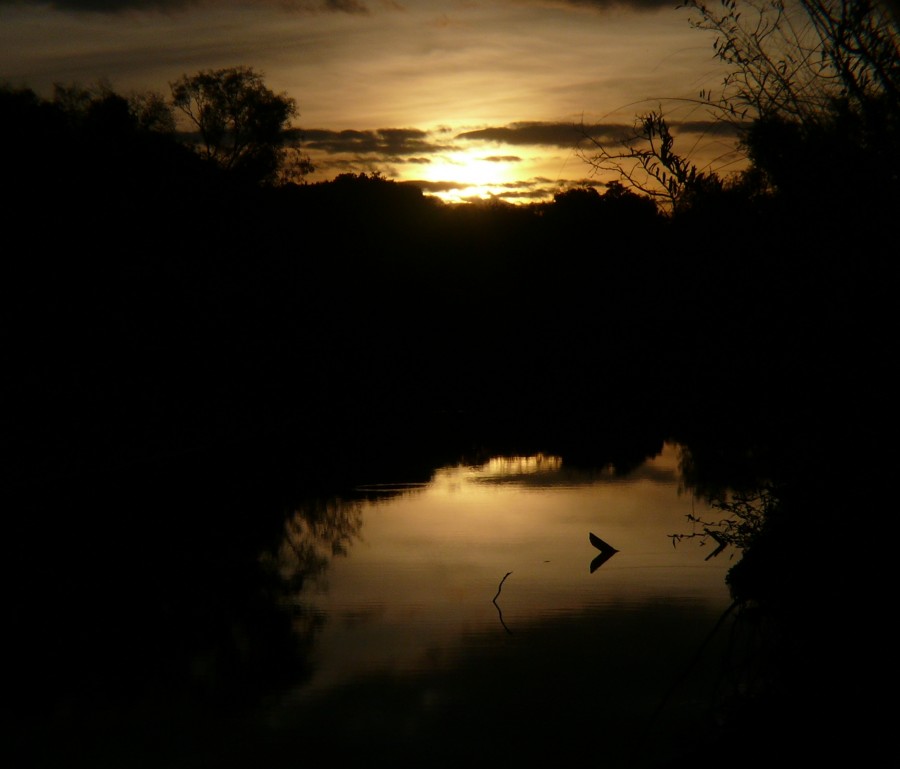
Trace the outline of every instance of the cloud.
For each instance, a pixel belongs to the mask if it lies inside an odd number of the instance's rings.
[[[572,148],[588,142],[621,142],[634,138],[635,126],[616,123],[581,124],[545,122],[518,122],[505,126],[486,127],[457,134],[455,138],[461,141],[479,141],[509,145],[527,145]],[[724,121],[709,120],[705,121],[672,121],[668,124],[674,133],[694,133],[731,138],[740,136],[740,127]],[[496,156],[484,159],[510,162],[522,159],[511,156]]]
[[[463,189],[470,185],[458,182],[445,181],[412,180],[406,183],[421,188],[424,192],[433,193],[448,192]]]
[[[316,129],[302,131],[302,145],[305,149],[319,151],[331,154],[345,153],[359,155],[375,154],[394,159],[409,155],[420,156],[448,150],[447,146],[431,141],[427,132],[417,129],[394,128],[371,130],[345,130],[339,131]],[[428,162],[421,157],[407,158],[411,162]]]
[[[318,2],[314,0],[287,0],[286,7],[291,8],[296,7],[297,10],[314,11],[325,11],[338,12],[356,15],[367,15],[370,11],[368,6],[358,0],[319,0]]]
[[[559,6],[566,6],[602,10],[625,9],[639,11],[653,11],[663,9],[672,9],[678,6],[677,0],[547,0],[547,4]]]
[[[522,158],[518,156],[512,155],[503,155],[499,156],[488,156],[481,159],[488,162],[507,163],[513,163],[522,162]]]
[[[743,132],[740,125],[723,120],[719,121],[708,120],[706,121],[695,121],[673,122],[670,125],[674,132],[681,133],[694,133],[720,137],[737,138],[741,136]]]
[[[456,140],[481,141],[511,145],[537,145],[570,148],[577,146],[589,137],[602,138],[609,140],[619,140],[634,129],[630,126],[624,126],[620,124],[599,124],[585,125],[570,123],[538,122],[517,122],[507,126],[482,128],[457,134]]]
[[[135,10],[159,10],[164,11],[179,10],[200,4],[203,0],[0,0],[0,5],[23,5],[42,6],[62,11],[111,14]]]
[[[212,0],[0,0],[0,6],[9,5],[27,5],[48,7],[55,10],[76,13],[90,13],[113,14],[135,11],[160,11],[165,12],[178,11],[190,7],[215,5]],[[340,13],[356,15],[369,14],[369,7],[360,0],[263,0],[263,4],[268,4],[292,11],[311,13]]]
[[[20,5],[44,6],[57,10],[71,12],[87,12],[113,14],[130,11],[176,11],[192,6],[214,6],[214,0],[0,0],[0,6]],[[342,13],[356,15],[366,15],[371,12],[368,4],[362,0],[255,0],[257,4],[269,4],[286,10],[313,13]],[[675,0],[538,0],[545,5],[603,10],[626,9],[641,11],[652,11],[677,7]],[[382,0],[381,6],[393,10],[404,10],[404,6],[394,0]],[[446,25],[453,23],[444,13],[437,23]]]

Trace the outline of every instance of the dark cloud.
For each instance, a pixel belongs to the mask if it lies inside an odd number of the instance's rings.
[[[497,196],[504,200],[514,200],[537,201],[544,200],[548,195],[548,191],[543,188],[534,188],[530,189],[520,190],[509,192],[503,192]]]
[[[482,141],[512,145],[533,145],[554,146],[564,148],[572,148],[585,141],[587,137],[601,138],[607,140],[618,140],[633,131],[633,127],[616,124],[595,124],[591,125],[567,123],[533,122],[520,122],[501,127],[490,127],[461,133],[456,136],[457,140]]]
[[[625,9],[641,11],[653,11],[663,9],[673,9],[678,7],[678,0],[550,0],[550,4],[564,6],[570,6],[580,8],[592,8],[600,10]]]
[[[550,181],[545,178],[541,177],[534,177],[530,179],[508,182],[503,183],[501,186],[506,189],[510,189],[533,188],[536,184],[545,185]]]
[[[471,185],[458,182],[446,181],[436,181],[417,180],[408,182],[410,185],[418,187],[428,193],[437,193],[463,189]]]
[[[396,129],[356,130],[335,131],[322,129],[303,130],[303,147],[308,150],[325,152],[330,154],[349,153],[358,155],[375,154],[396,159],[405,156],[418,156],[410,162],[424,162],[421,156],[448,149],[446,146],[436,144],[429,139],[427,133],[418,129]]]
[[[370,9],[368,5],[360,0],[268,0],[284,10],[305,13],[341,13],[353,15],[370,15]],[[204,3],[209,0],[197,0]]]
[[[148,10],[171,11],[198,5],[213,5],[215,0],[0,0],[0,6],[19,5],[44,6],[58,10],[72,12],[116,13],[134,10]],[[538,0],[546,5],[603,10],[626,9],[641,11],[677,8],[677,0]],[[367,3],[360,0],[267,0],[272,4],[288,10],[313,13],[330,12],[353,14],[370,14],[370,9]],[[403,5],[392,0],[382,0],[381,5],[397,10],[403,10]]]
[[[681,133],[695,133],[714,136],[732,138],[738,138],[744,133],[741,125],[723,121],[706,120],[708,121],[695,121],[673,122],[670,125],[674,132]]]
[[[0,0],[0,6],[17,5],[42,6],[60,11],[73,12],[113,14],[131,11],[176,11],[193,6],[213,5],[212,0]],[[271,0],[271,3],[288,10],[312,13],[324,12],[362,15],[370,13],[368,6],[359,0]]]
[[[435,140],[434,134],[418,129],[385,128],[374,130],[349,130],[307,129],[300,132],[304,149],[334,154],[379,155],[394,159],[405,158],[405,162],[423,162],[423,156],[457,150],[460,146],[452,141]],[[452,138],[458,142],[486,142],[495,144],[551,146],[571,149],[591,139],[595,141],[622,141],[633,136],[634,127],[617,124],[588,124],[521,122],[505,126],[489,127],[460,133]],[[489,155],[482,159],[489,162],[506,163],[522,162],[523,158],[517,155]],[[685,124],[684,130],[693,130],[697,127],[708,125],[699,123]]]
[[[187,7],[201,4],[202,0],[0,0],[0,5],[22,5],[43,6],[57,10],[73,12],[104,13],[110,14],[134,10],[159,10],[163,11],[180,10]]]
[[[592,142],[621,142],[635,138],[635,125],[614,124],[584,124],[529,122],[522,122],[503,126],[478,129],[457,134],[456,140],[479,141],[511,145],[532,145],[571,148]],[[734,138],[741,134],[740,126],[723,121],[710,120],[680,122],[672,121],[668,124],[674,133],[699,133],[711,136]],[[520,158],[497,156],[486,160],[520,160]]]
[[[555,193],[560,191],[560,185],[536,178],[529,180],[501,185],[501,191],[496,196],[506,201],[524,201],[528,202],[546,200],[550,199]]]

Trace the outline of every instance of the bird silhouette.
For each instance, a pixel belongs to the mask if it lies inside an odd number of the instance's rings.
[[[592,545],[600,551],[599,555],[594,558],[590,565],[590,572],[593,573],[616,553],[620,552],[590,531],[589,538]]]

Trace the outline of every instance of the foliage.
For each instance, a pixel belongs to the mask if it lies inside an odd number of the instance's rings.
[[[721,0],[718,9],[699,0],[687,0],[683,6],[700,14],[690,21],[693,27],[717,34],[713,46],[717,57],[729,67],[720,96],[701,94],[728,115],[744,120],[777,118],[812,125],[826,119],[840,101],[850,104],[853,111],[864,111],[881,98],[896,100],[900,94],[900,51],[896,17],[875,0]]]
[[[779,504],[776,491],[771,485],[765,485],[753,490],[734,492],[730,494],[724,494],[713,499],[711,503],[712,508],[722,514],[717,520],[706,520],[694,513],[687,514],[687,518],[693,529],[690,533],[681,533],[669,535],[674,545],[683,540],[698,538],[705,540],[712,539],[722,548],[729,546],[745,551],[761,536],[765,524]]]
[[[247,66],[197,72],[191,76],[185,75],[170,85],[173,106],[183,114],[199,135],[198,150],[203,157],[220,165],[225,169],[257,181],[266,182],[277,180],[280,168],[292,168],[296,173],[305,174],[312,168],[307,158],[296,163],[297,144],[291,142],[290,120],[298,114],[295,100],[285,94],[276,94],[265,85],[262,75]]]
[[[127,99],[114,91],[107,81],[102,80],[92,87],[84,87],[78,83],[64,84],[54,84],[53,104],[58,108],[71,127],[82,129],[100,141],[118,141],[134,133],[137,128],[137,120]]]
[[[78,83],[65,84],[61,83],[54,83],[53,92],[53,103],[69,116],[83,116],[87,111],[91,103],[112,93],[112,89],[106,81],[100,81],[93,88],[85,87]]]
[[[688,0],[681,5],[697,14],[689,21],[695,29],[715,33],[714,52],[727,69],[720,92],[700,91],[698,103],[708,108],[715,119],[732,123],[741,138],[740,147],[748,157],[754,188],[775,192],[820,193],[833,186],[835,161],[844,160],[841,183],[845,191],[876,188],[896,196],[900,167],[900,34],[897,14],[875,0],[722,0],[714,4]],[[596,170],[617,172],[626,184],[660,202],[667,210],[689,209],[695,199],[720,192],[729,185],[714,173],[704,173],[676,150],[666,117],[658,110],[639,116],[634,133],[615,147],[592,140],[592,155],[584,157]]]
[[[600,197],[599,193],[595,187],[585,185],[558,192],[554,196],[553,201],[555,206],[571,207],[580,209],[583,208],[589,209],[597,205]]]
[[[309,156],[297,144],[293,143],[282,148],[280,152],[280,161],[275,177],[276,184],[281,185],[302,183],[309,174],[313,172],[315,168]]]
[[[294,599],[309,581],[319,580],[333,558],[346,555],[350,544],[358,537],[362,524],[361,502],[338,499],[312,500],[305,508],[296,510],[285,520],[284,535],[275,552],[266,552],[261,559],[265,568],[277,574],[288,594],[287,598]]]
[[[900,123],[900,38],[897,15],[876,0],[794,0],[725,0],[717,10],[697,0],[690,0],[684,5],[700,14],[691,23],[695,28],[715,33],[714,51],[729,69],[718,95],[703,91],[700,96],[724,118],[749,126],[742,143],[752,164],[772,191],[804,194],[826,190],[834,173],[834,160],[843,159],[842,186],[854,194],[874,188],[896,192],[900,153],[897,146]]]
[[[136,120],[138,127],[144,130],[168,134],[174,134],[176,126],[173,112],[164,95],[159,92],[150,90],[131,94],[128,98],[130,109]]]
[[[594,155],[587,158],[589,163],[598,171],[616,171],[629,187],[659,202],[665,210],[676,211],[688,197],[700,193],[722,190],[722,181],[713,173],[700,171],[692,162],[674,152],[674,140],[667,121],[660,111],[652,111],[641,115],[637,118],[633,134],[623,139],[617,147],[613,148],[592,137],[587,137],[593,148]]]
[[[551,225],[567,226],[603,222],[614,222],[622,229],[651,226],[659,220],[659,211],[655,203],[645,195],[637,194],[620,183],[615,181],[607,183],[605,191],[601,194],[594,185],[584,184],[557,192],[554,196],[552,203],[534,204],[535,209],[542,212],[544,219]],[[614,234],[610,233],[607,237],[614,239]]]
[[[84,86],[76,82],[67,84],[59,83],[54,84],[52,103],[57,107],[73,122],[89,120],[105,113],[118,112],[123,122],[127,122],[132,129],[169,134],[174,133],[175,123],[172,110],[161,93],[153,90],[134,92],[125,97],[116,92],[108,81],[102,79],[92,86]]]

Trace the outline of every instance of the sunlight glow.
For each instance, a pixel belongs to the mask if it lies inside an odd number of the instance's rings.
[[[557,456],[539,454],[530,456],[496,457],[479,466],[469,466],[463,465],[441,468],[436,471],[430,485],[431,493],[458,495],[467,491],[477,495],[482,492],[478,485],[479,481],[495,481],[502,480],[514,482],[528,476],[551,475],[560,471],[563,465],[561,458]]]
[[[562,467],[562,457],[538,454],[531,456],[497,457],[490,460],[485,464],[481,466],[481,474],[495,476],[517,475],[556,471]]]
[[[500,195],[504,190],[504,185],[517,180],[516,165],[518,158],[504,158],[486,155],[483,150],[479,152],[471,151],[458,151],[442,155],[422,170],[420,177],[425,181],[437,183],[451,183],[457,186],[447,190],[433,193],[438,197],[449,202],[458,202],[465,199],[478,198],[486,199],[490,197]]]

